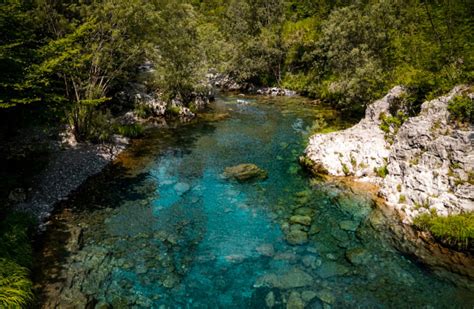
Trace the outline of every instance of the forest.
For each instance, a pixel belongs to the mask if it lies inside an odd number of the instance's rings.
[[[193,96],[206,91],[208,74],[222,74],[242,86],[242,91],[256,87],[279,87],[291,90],[329,106],[350,117],[361,117],[368,103],[382,96],[395,85],[404,85],[409,91],[405,101],[409,115],[416,115],[423,101],[447,92],[455,85],[473,83],[474,76],[474,1],[470,0],[376,0],[315,0],[127,0],[4,0],[0,5],[0,141],[14,137],[18,129],[33,125],[61,128],[67,125],[73,127],[76,140],[99,143],[108,141],[112,134],[123,129],[118,126],[111,126],[114,117],[134,108],[134,102],[120,100],[120,94],[140,78],[140,66],[150,62],[154,69],[144,82],[150,92],[157,92],[169,105],[177,97],[190,107]],[[30,236],[32,224],[29,219],[16,215],[9,215],[9,210],[0,205],[0,306],[26,306],[34,299],[28,269],[32,266]],[[474,108],[470,103],[460,102],[461,106],[453,106],[460,118],[473,122]]]
[[[414,106],[426,98],[444,92],[454,85],[473,80],[473,1],[468,1],[230,1],[135,1],[5,1],[0,10],[1,43],[0,62],[2,73],[1,78],[0,105],[3,115],[30,113],[33,119],[47,119],[53,122],[73,122],[77,128],[77,134],[86,137],[91,114],[103,113],[105,109],[118,110],[115,95],[136,77],[138,66],[150,60],[156,68],[156,74],[150,78],[149,87],[160,92],[170,100],[177,96],[188,98],[190,93],[202,87],[208,72],[220,72],[243,84],[281,86],[320,100],[341,110],[361,114],[366,103],[386,92],[390,87],[400,84],[410,88]]]

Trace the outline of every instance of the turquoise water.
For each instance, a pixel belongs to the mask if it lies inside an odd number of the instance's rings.
[[[52,268],[60,268],[61,275],[52,278],[46,269],[42,283],[59,286],[55,301],[63,305],[84,304],[84,299],[102,306],[145,308],[292,308],[355,307],[374,308],[411,307],[424,308],[473,307],[474,301],[473,292],[437,277],[427,268],[400,253],[390,245],[387,235],[378,228],[384,222],[371,200],[334,184],[310,179],[299,167],[296,159],[303,152],[308,128],[317,114],[326,115],[328,122],[335,121],[329,112],[315,108],[299,99],[248,100],[247,104],[238,103],[234,96],[217,99],[208,116],[221,115],[220,121],[199,121],[174,129],[157,129],[133,147],[121,162],[99,178],[89,183],[64,206],[68,215],[59,214],[48,231],[49,235],[59,234],[62,226],[81,225],[83,233],[81,247],[55,258]],[[241,163],[254,163],[268,172],[268,180],[240,183],[222,178],[224,168]],[[293,229],[306,235],[308,241],[300,245],[290,245],[286,238]],[[289,218],[295,215],[310,217],[310,225],[297,224]],[[45,246],[55,246],[51,235]]]

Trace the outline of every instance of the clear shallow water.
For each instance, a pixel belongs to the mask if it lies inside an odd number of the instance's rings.
[[[45,246],[54,249],[45,268],[42,281],[45,286],[57,286],[57,294],[49,293],[60,306],[96,302],[116,308],[128,307],[143,308],[243,308],[287,307],[298,308],[304,305],[309,308],[358,306],[372,308],[411,307],[425,308],[472,307],[474,303],[473,292],[444,281],[392,248],[380,227],[384,221],[369,199],[332,184],[312,181],[300,169],[296,159],[304,150],[305,132],[317,113],[327,115],[332,114],[301,103],[302,99],[277,99],[238,105],[235,98],[228,97],[217,100],[210,115],[226,116],[221,121],[193,123],[175,130],[157,130],[130,150],[113,170],[86,185],[64,208],[49,230]],[[269,177],[265,181],[242,183],[225,180],[221,175],[224,168],[241,163],[254,163],[268,172]],[[57,250],[57,246],[72,234],[70,226],[82,226],[81,246],[68,251]],[[286,239],[289,232],[295,229],[301,230],[309,239],[304,245],[289,245]],[[311,224],[307,226],[291,224],[290,217],[295,215],[310,216]]]

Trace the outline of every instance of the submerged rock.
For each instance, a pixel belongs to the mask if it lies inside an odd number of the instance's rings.
[[[275,306],[275,296],[272,290],[266,295],[265,299],[265,303],[268,308],[271,308]]]
[[[258,278],[254,286],[256,287],[263,286],[267,286],[282,289],[290,289],[303,287],[307,286],[311,286],[314,282],[313,277],[299,268],[294,268],[282,274],[266,274]]]
[[[76,252],[81,249],[81,248],[83,244],[83,230],[81,227],[77,226],[71,226],[68,230],[70,235],[67,243],[65,247],[66,247],[67,251],[72,252]]]
[[[177,183],[174,187],[174,190],[177,191],[178,194],[182,194],[190,190],[190,186],[186,183],[179,182],[181,183]]]
[[[333,304],[335,301],[335,297],[331,291],[326,289],[319,291],[316,292],[316,296],[323,302],[327,304]]]
[[[321,260],[317,259],[316,256],[311,255],[307,255],[302,258],[302,262],[304,266],[310,268],[315,269],[321,265]]]
[[[297,230],[291,230],[287,235],[287,242],[292,245],[299,245],[306,244],[308,241],[308,234],[305,232],[301,230],[295,229]]]
[[[346,221],[341,221],[339,224],[339,226],[342,230],[355,232],[357,229],[359,225],[359,223],[355,221],[345,220]]]
[[[294,291],[292,292],[291,292],[289,297],[288,300],[286,308],[289,309],[303,309],[305,304],[301,298],[301,294],[295,291]]]
[[[290,223],[295,224],[299,224],[307,226],[311,225],[311,221],[312,221],[311,217],[306,215],[295,215],[290,217]]]
[[[257,247],[256,250],[259,254],[270,257],[274,255],[275,253],[275,251],[273,245],[269,243],[265,244],[263,244]]]
[[[367,264],[369,261],[371,257],[367,250],[366,250],[362,248],[355,248],[353,249],[347,250],[345,255],[347,260],[352,264],[355,265],[360,265]]]
[[[310,235],[314,235],[319,233],[321,231],[320,227],[316,226],[317,225],[312,225],[310,228],[309,233]]]
[[[341,276],[349,272],[349,269],[345,266],[341,264],[334,262],[326,262],[319,268],[317,272],[320,277],[325,279],[328,278],[336,276]]]
[[[257,179],[261,180],[265,179],[269,176],[266,171],[258,167],[257,165],[249,163],[245,163],[230,167],[227,167],[224,171],[224,177],[229,178],[233,178],[241,182]]]
[[[179,282],[179,278],[178,276],[174,274],[170,274],[162,282],[164,287],[168,288],[172,288],[178,284]]]
[[[312,301],[317,295],[315,292],[311,291],[303,291],[301,294],[301,299],[302,297],[303,301],[308,302]]]

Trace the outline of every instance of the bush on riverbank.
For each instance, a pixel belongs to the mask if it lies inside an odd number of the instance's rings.
[[[118,134],[131,138],[136,138],[142,136],[144,132],[144,128],[142,125],[138,124],[131,124],[127,125],[124,125],[118,126],[117,130]]]
[[[461,214],[444,216],[432,215],[426,213],[422,214],[415,218],[414,225],[420,229],[429,231],[434,237],[449,245],[461,249],[472,250],[474,243],[474,212]]]
[[[0,225],[0,307],[5,308],[14,308],[27,306],[33,300],[32,283],[29,270],[32,265],[31,228],[35,222],[27,215],[22,213],[12,213],[2,221]]]
[[[32,282],[29,276],[29,270],[10,260],[6,259],[0,258],[0,307],[5,308],[20,308],[30,304],[33,298],[32,287]]]

